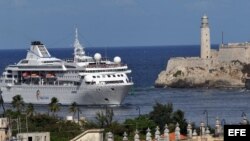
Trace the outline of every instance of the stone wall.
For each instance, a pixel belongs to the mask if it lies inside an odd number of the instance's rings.
[[[171,58],[168,62],[166,70],[168,72],[172,70],[173,69],[185,67],[197,67],[206,68],[210,67],[211,63],[215,62],[211,59],[202,59],[198,57],[186,57],[188,58],[181,57],[177,57],[175,58]]]
[[[250,61],[249,55],[250,53],[250,48],[248,47],[220,47],[219,51],[218,60],[221,62],[229,62],[233,60],[238,60],[242,62],[249,63]]]

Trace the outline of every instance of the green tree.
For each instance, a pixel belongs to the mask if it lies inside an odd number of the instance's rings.
[[[35,112],[34,105],[31,103],[30,102],[27,106],[26,111],[27,116],[29,117],[34,115],[34,110]]]
[[[11,105],[12,103],[13,108],[15,108],[17,112],[19,112],[20,113],[22,109],[23,108],[25,103],[24,102],[22,97],[20,96],[22,95],[18,95],[14,96]]]
[[[142,115],[139,117],[137,117],[133,119],[126,119],[124,123],[124,127],[125,126],[127,130],[126,132],[130,134],[134,134],[135,129],[139,129],[137,130],[141,131],[142,134],[146,134],[147,127],[148,128],[153,129],[157,126],[156,125],[154,121],[150,119],[148,115]]]
[[[96,117],[95,118],[97,122],[97,125],[101,128],[103,128],[105,125],[106,119],[106,115],[101,111],[100,113],[100,111],[96,113]]]
[[[172,116],[173,120],[173,123],[177,123],[178,122],[180,126],[181,132],[183,133],[187,133],[187,128],[186,130],[187,126],[187,122],[184,116],[184,112],[180,110],[176,110],[178,111],[173,112]]]
[[[106,125],[109,126],[112,124],[113,120],[114,112],[113,114],[113,109],[111,108],[106,108]]]
[[[170,131],[174,131],[176,123],[178,122],[180,126],[180,128],[182,133],[186,133],[187,122],[186,121],[185,117],[184,112],[180,110],[174,111],[173,112],[173,107],[172,103],[164,104],[156,103],[153,108],[153,110],[149,115],[150,119],[154,121],[161,129],[164,129],[165,124],[167,124],[169,125],[169,129]]]
[[[77,111],[79,112],[79,110],[78,106],[76,102],[74,102],[70,105],[69,109],[69,112],[72,113],[73,113],[73,118],[74,118]]]
[[[100,113],[100,111],[96,113],[96,118],[95,116],[98,125],[99,125],[100,128],[106,127],[110,126],[113,122],[113,115],[114,117],[113,109],[110,109],[106,107],[106,109],[105,114],[102,110]]]
[[[59,101],[56,97],[52,97],[51,100],[51,102],[49,104],[49,109],[52,113],[53,116],[55,116],[55,113],[59,111],[60,111]]]
[[[167,122],[167,124],[168,124],[172,122],[172,117],[173,107],[172,103],[164,104],[165,105],[158,103],[156,103],[153,107],[153,112],[152,110],[149,114],[149,118],[153,120],[162,130]]]

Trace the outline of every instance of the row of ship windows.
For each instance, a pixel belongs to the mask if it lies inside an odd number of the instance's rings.
[[[113,77],[123,77],[125,75],[121,74],[114,75],[116,74],[113,75],[102,75],[102,78],[105,78],[107,76],[108,78]],[[97,76],[91,76],[94,78],[101,78],[101,76],[99,75]]]
[[[99,72],[111,72],[122,71],[126,71],[126,69],[113,69],[111,70],[90,70],[82,71],[84,70],[80,71],[68,71],[68,73],[80,73],[78,72],[86,73]]]
[[[24,91],[27,90],[25,91],[34,90],[56,90],[54,89],[63,91],[67,90],[74,91],[79,90],[77,88],[67,87],[57,87],[55,86],[53,87],[39,88],[40,89],[27,87],[25,89],[21,88],[19,89],[23,89]]]

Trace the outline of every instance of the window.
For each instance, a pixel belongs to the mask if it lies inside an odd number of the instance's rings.
[[[28,62],[28,60],[25,60],[21,61],[21,64],[27,64]]]

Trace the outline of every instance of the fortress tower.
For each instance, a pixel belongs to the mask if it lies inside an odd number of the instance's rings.
[[[210,45],[211,47],[210,42],[210,30],[208,24],[208,18],[205,14],[201,19],[201,49],[200,56],[202,59],[206,59],[210,58]]]

